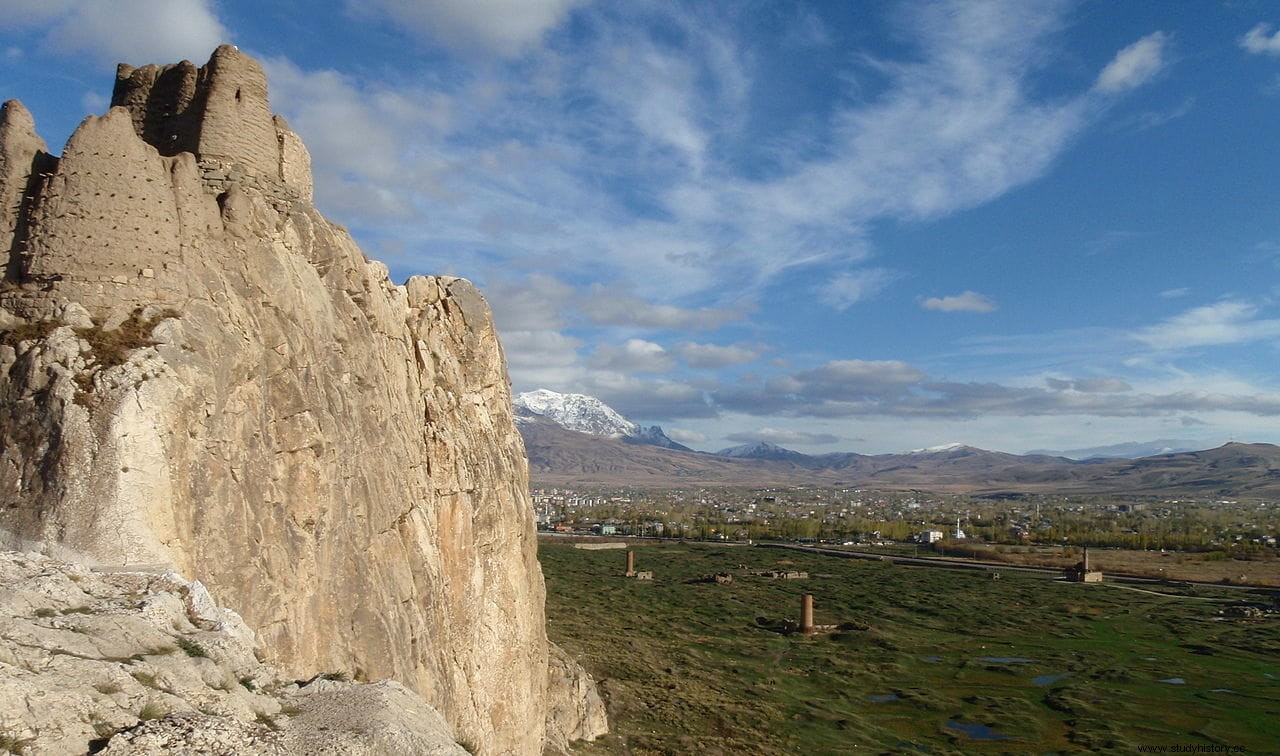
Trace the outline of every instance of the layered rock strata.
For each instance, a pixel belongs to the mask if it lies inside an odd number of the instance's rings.
[[[546,711],[548,647],[523,447],[513,425],[505,365],[486,302],[470,282],[452,277],[416,277],[397,287],[381,264],[367,261],[345,230],[327,221],[312,206],[309,163],[303,143],[268,108],[265,76],[256,61],[225,45],[204,65],[120,67],[111,110],[81,123],[57,159],[47,153],[22,105],[9,101],[0,114],[0,250],[8,250],[0,308],[0,546],[77,556],[101,565],[161,565],[198,578],[258,633],[267,659],[298,676],[337,669],[362,680],[399,679],[441,712],[459,737],[485,753],[538,753]]]

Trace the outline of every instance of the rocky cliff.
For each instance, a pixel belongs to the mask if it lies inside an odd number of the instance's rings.
[[[203,586],[174,573],[131,568],[91,568],[30,553],[0,552],[0,752],[38,755],[97,753],[122,756],[177,753],[256,754],[465,754],[440,716],[413,692],[396,682],[356,683],[331,672],[298,682],[256,659],[252,632],[234,612],[216,606]]]
[[[309,161],[304,145],[268,107],[265,75],[255,61],[226,45],[204,65],[120,67],[110,112],[84,120],[56,159],[46,151],[25,108],[11,100],[0,114],[0,250],[8,250],[0,305],[0,546],[81,557],[100,565],[161,565],[200,580],[258,633],[267,660],[298,676],[341,670],[359,680],[398,679],[445,715],[457,738],[487,753],[538,753],[547,700],[548,649],[523,446],[514,428],[504,361],[485,300],[468,281],[420,276],[395,286],[380,263],[367,261],[345,230],[325,220],[312,206]]]

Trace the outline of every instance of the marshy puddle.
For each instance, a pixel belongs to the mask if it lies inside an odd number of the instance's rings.
[[[1024,664],[1033,663],[1034,660],[1026,658],[1018,657],[992,656],[977,657],[979,661],[993,663],[1016,664]]]
[[[1052,674],[1042,675],[1031,678],[1033,684],[1041,687],[1048,686],[1060,680],[1069,676],[1067,673],[1061,673],[1057,674]]]
[[[886,703],[895,701],[900,699],[899,695],[895,693],[889,693],[885,694],[872,694],[868,695],[868,700],[877,703]]]
[[[927,662],[941,662],[943,657],[936,656],[921,656],[920,659]]]
[[[1009,736],[998,732],[984,724],[976,723],[963,723],[952,720],[946,721],[946,727],[960,732],[970,739],[975,740],[984,740],[995,741],[1008,739]]]
[[[1181,685],[1187,684],[1183,678],[1175,677],[1171,678],[1163,679],[1157,681],[1166,684]]]

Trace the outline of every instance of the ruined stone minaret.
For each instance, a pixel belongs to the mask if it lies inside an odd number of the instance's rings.
[[[626,566],[625,577],[634,577],[636,573],[635,566],[635,553],[631,550],[626,550]]]
[[[814,633],[813,594],[803,594],[801,604],[800,627],[801,632],[806,633]]]

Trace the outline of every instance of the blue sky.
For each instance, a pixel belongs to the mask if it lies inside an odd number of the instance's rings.
[[[1280,117],[1280,6],[1273,2],[673,2],[561,0],[341,0],[301,3],[184,0],[0,2],[0,97],[22,99],[55,152],[84,115],[107,107],[116,62],[204,62],[216,44],[231,41],[265,64],[273,102],[311,149],[320,210],[350,229],[368,255],[388,263],[397,282],[417,272],[462,275],[481,285],[495,311],[516,391],[544,388],[590,394],[698,449],[762,439],[811,453],[839,450],[880,453],[958,442],[999,450],[1070,449],[1161,438],[1280,442]]]

